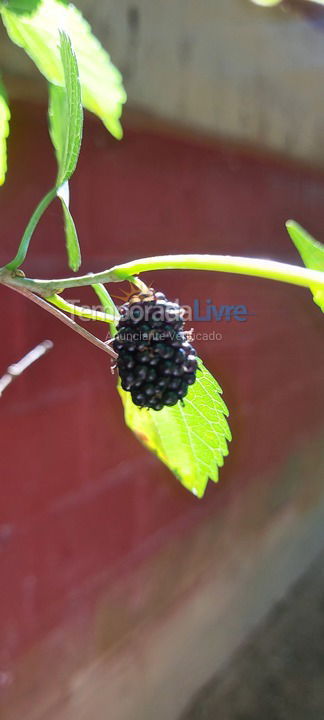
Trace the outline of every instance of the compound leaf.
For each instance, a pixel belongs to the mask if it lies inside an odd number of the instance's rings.
[[[295,221],[290,220],[285,224],[290,237],[299,253],[305,265],[308,269],[323,271],[324,273],[324,245],[315,239]],[[311,289],[314,301],[321,309],[324,313],[324,293],[323,289],[316,285],[312,285]]]
[[[222,391],[219,385],[200,360],[196,383],[190,387],[183,406],[179,403],[175,406],[159,411],[140,409],[133,404],[130,393],[119,389],[124,407],[126,423],[144,445],[159,457],[168,467],[185,487],[198,497],[203,496],[209,479],[218,482],[218,467],[223,466],[223,458],[228,454],[227,441],[231,441],[231,433],[227,422],[228,410],[220,395]]]

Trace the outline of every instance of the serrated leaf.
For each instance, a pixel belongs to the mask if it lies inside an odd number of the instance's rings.
[[[65,88],[51,84],[49,84],[49,104],[48,109],[49,131],[50,135],[55,151],[58,167],[62,166],[63,155],[65,142],[65,128],[62,119],[66,117],[67,111],[67,101]]]
[[[300,255],[305,265],[308,269],[323,271],[324,273],[324,245],[315,239],[303,228],[296,222],[291,220],[290,220],[285,224],[289,235]],[[311,289],[314,301],[321,309],[324,313],[324,293],[323,289],[316,285],[312,285]]]
[[[58,187],[57,194],[61,201],[64,217],[64,223],[67,253],[69,266],[74,272],[79,269],[81,262],[81,254],[75,225],[69,209],[69,190],[68,181],[75,169],[79,154],[82,136],[83,114],[81,100],[81,90],[79,81],[77,61],[68,36],[60,31],[60,49],[65,81],[65,87],[50,85],[49,90],[49,125],[50,135],[55,149],[58,165],[58,172],[56,184]]]
[[[6,4],[6,8],[15,13],[21,15],[29,14],[29,15],[33,14],[39,5],[42,0],[7,0]]]
[[[0,185],[4,184],[7,167],[7,145],[6,141],[9,134],[9,128],[10,112],[8,104],[7,97],[4,86],[0,80]]]
[[[200,360],[199,365],[201,371],[197,373],[197,381],[190,387],[182,408],[181,403],[159,411],[140,409],[133,404],[130,393],[118,388],[124,405],[126,423],[144,445],[158,456],[161,461],[165,463],[183,485],[198,497],[202,497],[209,479],[218,482],[218,467],[223,466],[223,458],[228,454],[227,441],[231,441],[231,433],[227,422],[228,410],[220,395],[222,391],[219,385]]]
[[[51,138],[54,145],[58,162],[58,170],[57,185],[61,185],[69,179],[75,170],[80,150],[82,136],[83,116],[81,100],[81,90],[79,80],[77,61],[68,36],[60,31],[60,49],[64,73],[65,87],[52,86],[50,92],[50,104],[49,113]]]
[[[77,233],[72,215],[69,210],[69,196],[68,181],[64,185],[57,190],[57,194],[61,201],[63,212],[67,254],[69,267],[75,272],[80,268],[81,262],[81,253]]]
[[[59,30],[64,29],[71,39],[78,63],[82,94],[83,105],[98,116],[113,135],[119,139],[122,135],[122,129],[119,120],[126,97],[120,73],[113,65],[108,54],[92,33],[90,26],[79,11],[71,4],[66,5],[56,0],[41,0],[36,12],[31,16],[16,14],[5,7],[1,8],[2,17],[11,40],[24,49],[50,83],[57,85],[64,85],[59,49]]]

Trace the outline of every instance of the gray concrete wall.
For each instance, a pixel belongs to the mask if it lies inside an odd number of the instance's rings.
[[[108,0],[94,3],[89,0],[81,0],[79,4],[110,51],[115,62],[124,72],[130,103],[163,118],[206,132],[232,139],[264,146],[322,164],[324,159],[324,33],[299,16],[288,13],[279,8],[269,10],[258,7],[245,0],[145,0]]]

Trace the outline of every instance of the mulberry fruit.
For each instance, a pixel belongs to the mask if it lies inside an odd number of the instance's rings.
[[[178,304],[168,301],[163,293],[150,290],[146,293],[140,293],[120,308],[121,317],[117,327],[117,333],[113,342],[113,347],[118,356],[117,365],[123,389],[131,393],[133,403],[142,408],[149,408],[157,411],[183,401],[188,391],[188,387],[196,381],[197,362],[196,353],[183,329],[184,325],[181,308]]]

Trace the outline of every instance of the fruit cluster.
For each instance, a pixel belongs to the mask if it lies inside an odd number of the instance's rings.
[[[197,361],[196,352],[188,340],[183,328],[184,324],[180,306],[167,300],[164,294],[152,291],[138,295],[120,309],[121,317],[112,346],[118,355],[117,362],[122,388],[130,392],[135,405],[153,409],[157,411],[166,406],[174,406],[180,399],[181,403],[188,392],[188,387],[196,381]]]

